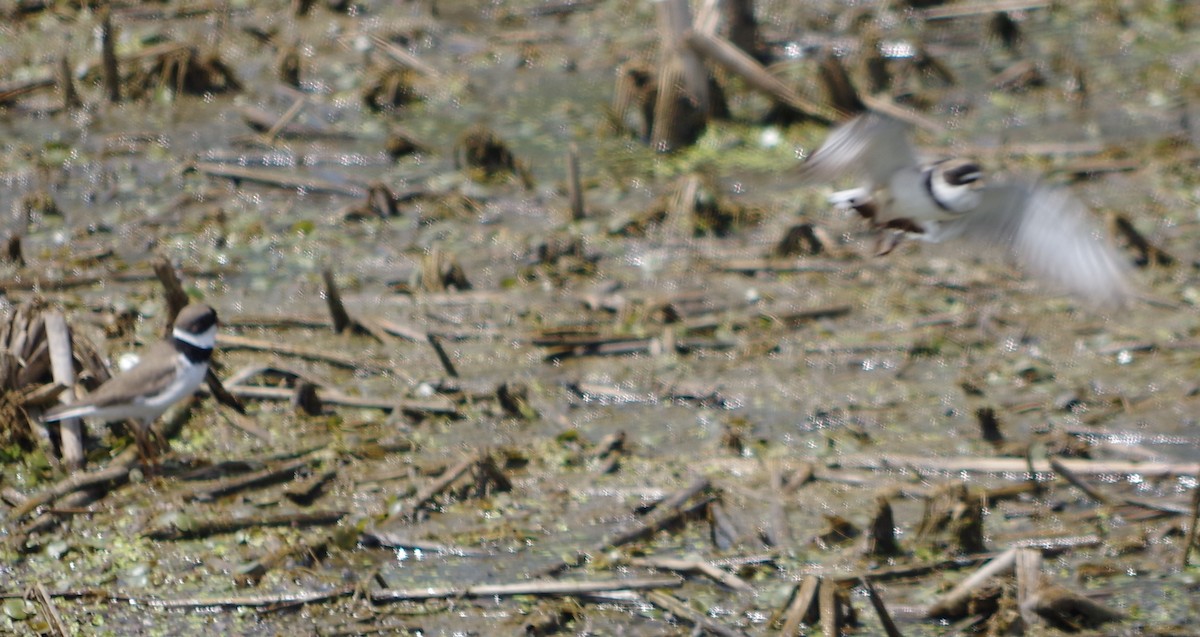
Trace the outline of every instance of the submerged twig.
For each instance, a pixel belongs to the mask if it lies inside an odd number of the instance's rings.
[[[866,577],[861,577],[860,582],[867,591],[869,599],[873,606],[888,637],[901,637],[901,633],[887,609],[883,600],[870,579]]]
[[[333,181],[299,175],[292,171],[243,167],[207,162],[195,162],[188,167],[209,177],[225,178],[239,183],[244,181],[272,187],[316,193],[343,195],[355,197],[364,197],[368,189],[363,185]]]
[[[362,532],[361,537],[364,543],[370,546],[376,545],[387,548],[402,548],[463,557],[485,557],[489,555],[488,550],[473,549],[457,546],[446,545],[428,541],[418,540],[390,531],[374,528],[368,528]]]
[[[324,451],[313,454],[258,471],[227,479],[218,480],[213,484],[204,484],[192,486],[179,495],[185,500],[211,500],[247,489],[260,487],[295,479],[297,473],[313,464]]]
[[[754,590],[752,586],[740,577],[728,572],[709,562],[696,559],[677,559],[661,557],[648,557],[646,558],[629,558],[629,563],[633,565],[680,572],[694,572],[699,573],[734,590],[745,591]]]
[[[342,511],[308,511],[304,512],[285,512],[264,514],[259,516],[233,517],[219,517],[208,520],[189,520],[184,527],[168,524],[143,532],[144,537],[155,540],[197,539],[219,534],[234,532],[242,529],[281,526],[294,527],[310,526],[314,525],[325,526],[337,524],[347,513]]]
[[[435,498],[446,490],[457,480],[486,458],[486,454],[479,453],[464,459],[424,487],[410,498],[407,504],[404,508],[409,516],[414,516]]]
[[[23,502],[11,510],[9,514],[12,519],[18,519],[27,515],[42,506],[50,503],[70,493],[98,486],[127,481],[130,472],[138,462],[138,453],[131,447],[123,452],[106,467],[90,472],[73,474],[41,491],[31,495]]]
[[[1049,457],[1048,462],[1055,472],[1062,476],[1071,484],[1080,490],[1090,498],[1100,504],[1105,506],[1109,506],[1113,503],[1108,497],[1075,474],[1076,473],[1066,466],[1061,459],[1053,457]]]
[[[519,595],[552,596],[577,596],[598,593],[627,590],[638,590],[680,587],[684,581],[677,578],[632,578],[626,579],[588,581],[531,580],[508,584],[493,584],[453,587],[425,587],[410,589],[385,589],[370,592],[369,599],[376,604],[400,601],[414,601],[443,598],[503,597]]]
[[[309,591],[241,596],[209,597],[173,599],[121,597],[108,596],[110,600],[135,602],[151,607],[171,609],[227,607],[270,607],[320,603],[357,593],[360,589],[358,583],[323,591]]]
[[[638,519],[609,537],[605,538],[589,549],[579,549],[576,559],[566,559],[536,572],[543,575],[553,575],[580,563],[587,553],[604,553],[649,535],[680,519],[703,510],[714,500],[713,496],[704,497],[690,507],[683,507],[687,502],[710,488],[710,481],[702,477],[694,480],[684,488],[659,502],[650,512],[645,520]]]
[[[745,633],[717,622],[702,612],[691,607],[672,595],[655,592],[648,592],[643,596],[651,603],[668,612],[676,618],[691,624],[699,631],[705,633],[710,633],[724,637],[745,637]]]
[[[279,566],[284,565],[289,559],[296,558],[298,562],[305,558],[318,559],[328,552],[330,539],[327,535],[316,539],[302,539],[298,542],[288,543],[269,552],[238,570],[234,580],[236,584],[243,587],[257,585],[267,573]]]
[[[270,127],[264,134],[264,137],[268,143],[274,143],[276,138],[292,120],[296,117],[307,102],[307,98],[302,95],[297,97],[287,111],[282,115]]]
[[[993,577],[1012,568],[1015,563],[1018,549],[1010,548],[987,563],[933,603],[926,611],[926,616],[932,618],[961,617],[965,611],[968,600],[973,592]]]
[[[1125,619],[1125,614],[1102,605],[1080,594],[1058,586],[1049,586],[1044,588],[1026,602],[1034,612],[1052,626],[1064,630],[1076,631],[1082,628],[1095,628],[1105,623]]]
[[[318,389],[318,396],[322,403],[334,405],[391,411],[395,410],[426,416],[443,416],[457,419],[462,417],[461,412],[448,402],[436,401],[418,401],[389,398],[381,398],[345,395],[338,391]],[[286,402],[292,400],[293,390],[286,388],[238,385],[229,387],[230,393],[243,398]]]
[[[54,75],[48,73],[39,77],[0,83],[0,105],[4,105],[12,102],[24,95],[41,89],[54,87],[56,83]]]
[[[443,368],[450,377],[455,378],[459,376],[455,366],[442,344],[439,336],[431,332],[426,334],[427,342],[430,344]]]
[[[318,351],[277,342],[257,339],[242,336],[220,333],[217,338],[218,349],[227,350],[243,349],[268,352],[283,356],[287,356],[320,362],[347,369],[379,369],[379,365],[367,362],[360,357],[324,351]]]
[[[98,283],[132,283],[156,280],[157,276],[153,271],[131,270],[132,271],[103,272],[54,278],[48,277],[22,277],[18,279],[0,280],[0,294],[12,291],[37,289],[42,291],[63,290],[94,285]],[[219,271],[205,270],[185,270],[183,272],[193,277],[216,278],[225,273]]]
[[[938,457],[889,454],[876,456],[860,455],[847,455],[838,460],[843,467],[878,469],[900,467],[925,471],[960,471],[976,473],[1025,473],[1029,465],[1025,458],[975,457]],[[1096,475],[1107,474],[1138,475],[1148,478],[1190,474],[1196,474],[1200,469],[1200,462],[1171,463],[1167,462],[1134,462],[1118,460],[1094,460],[1078,458],[1062,458],[1057,461],[1074,474]],[[1053,469],[1046,460],[1034,460],[1032,464],[1036,472],[1047,473]]]

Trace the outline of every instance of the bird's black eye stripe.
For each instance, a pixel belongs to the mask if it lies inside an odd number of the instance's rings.
[[[194,327],[197,334],[202,333],[217,324],[218,320],[217,315],[213,312],[208,312],[201,317],[196,323]]]
[[[981,169],[977,164],[971,163],[966,163],[944,172],[944,178],[948,184],[957,186],[971,183],[979,180],[981,176]]]
[[[206,306],[197,306],[193,305],[184,309],[176,319],[175,328],[194,334],[199,334],[203,333],[218,323],[218,318],[215,312]]]

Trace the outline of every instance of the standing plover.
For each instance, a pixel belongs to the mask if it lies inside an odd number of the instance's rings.
[[[105,421],[133,419],[139,421],[135,435],[144,454],[148,448],[146,435],[152,422],[175,403],[191,395],[205,379],[215,344],[218,319],[215,311],[206,304],[190,304],[181,310],[174,323],[171,336],[150,346],[135,366],[111,378],[78,402],[51,408],[42,417],[42,421],[49,422],[72,418],[93,418]]]

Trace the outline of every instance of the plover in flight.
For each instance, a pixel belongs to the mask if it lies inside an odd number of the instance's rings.
[[[1002,247],[1030,272],[1069,291],[1087,302],[1103,305],[1117,305],[1130,296],[1129,261],[1116,251],[1089,218],[1088,208],[1068,190],[1023,177],[990,181],[976,161],[957,157],[923,164],[909,141],[906,128],[896,120],[868,113],[837,127],[800,168],[804,181],[831,181],[843,176],[866,178],[862,187],[833,193],[829,202],[855,209],[883,234],[878,254],[889,253],[903,233],[933,242],[959,238]]]

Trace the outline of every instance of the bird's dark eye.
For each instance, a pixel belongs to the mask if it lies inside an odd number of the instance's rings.
[[[965,163],[945,171],[944,178],[948,184],[957,186],[973,183],[980,180],[982,176],[981,168],[976,163]]]

